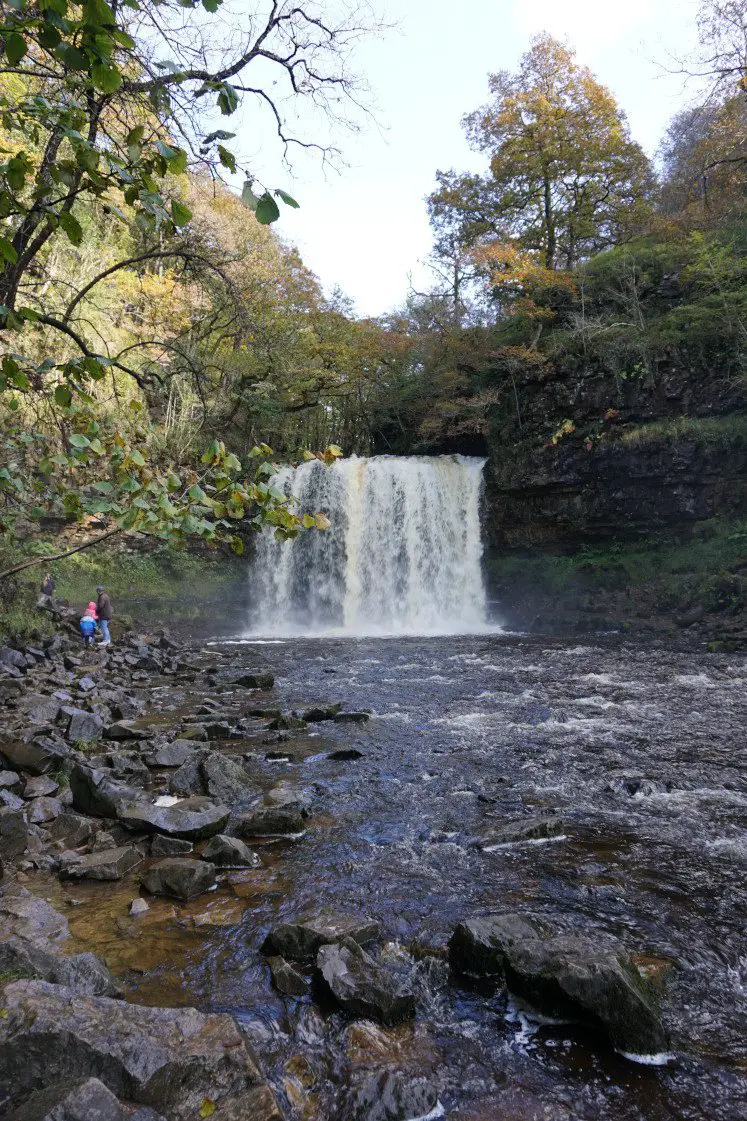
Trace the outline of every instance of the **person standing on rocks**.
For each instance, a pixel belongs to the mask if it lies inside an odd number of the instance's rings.
[[[112,607],[110,598],[103,586],[97,586],[96,590],[97,594],[97,599],[96,608],[99,626],[103,637],[102,641],[99,645],[108,646],[111,641],[109,629],[109,623],[112,617]]]
[[[40,586],[40,594],[51,597],[54,593],[56,586],[56,581],[49,571],[44,577]]]

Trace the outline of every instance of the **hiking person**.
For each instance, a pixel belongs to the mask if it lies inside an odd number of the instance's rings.
[[[40,586],[40,594],[50,597],[55,593],[56,583],[51,573],[48,572],[43,579]]]
[[[97,594],[96,610],[100,629],[103,637],[102,641],[100,645],[104,646],[108,646],[111,641],[109,629],[109,623],[112,617],[113,612],[110,598],[103,586],[97,586],[96,590]]]
[[[79,625],[85,648],[91,648],[94,644],[94,636],[97,620],[96,602],[91,601],[87,606],[85,611],[80,620]]]

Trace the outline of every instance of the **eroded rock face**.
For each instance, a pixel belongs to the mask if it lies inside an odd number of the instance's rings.
[[[380,924],[373,920],[343,914],[323,913],[319,915],[279,924],[272,929],[265,940],[262,949],[266,954],[277,955],[297,961],[314,961],[321,946],[339,941],[343,938],[351,939],[359,944],[365,944],[378,938],[380,934]]]
[[[117,816],[121,823],[131,829],[159,833],[192,841],[205,839],[222,832],[230,816],[229,809],[204,798],[196,797],[183,800],[171,806],[158,806],[140,799],[120,804]]]
[[[449,944],[450,961],[456,970],[480,976],[503,977],[509,989],[546,1014],[559,1018],[588,1022],[603,1028],[613,1045],[622,1052],[640,1055],[666,1051],[668,1040],[661,1024],[655,991],[642,977],[622,948],[601,947],[595,938],[553,933],[548,926],[532,916],[505,914],[470,920],[457,926]]]
[[[330,991],[341,1007],[350,1013],[392,1025],[415,1016],[415,996],[388,971],[372,958],[353,939],[345,938],[340,942],[322,946],[317,955],[317,968]]]
[[[423,1118],[434,1111],[438,1103],[438,1093],[435,1087],[424,1078],[411,1078],[399,1072],[384,1069],[372,1073],[348,1092],[342,1110],[342,1121],[409,1121],[416,1118]]]
[[[205,861],[179,857],[164,859],[151,867],[141,878],[142,885],[150,894],[170,896],[184,901],[192,899],[210,889],[215,883],[215,866]]]
[[[172,1121],[193,1121],[206,1098],[216,1103],[219,1118],[255,1118],[259,1121],[280,1118],[271,1095],[263,1083],[256,1062],[232,1016],[200,1013],[190,1008],[165,1009],[136,1006],[107,998],[76,996],[71,990],[41,981],[16,981],[2,987],[2,1004],[7,1014],[0,1022],[0,1083],[10,1093],[12,1102],[19,1103],[33,1091],[93,1077],[100,1079],[117,1098],[158,1108]]]

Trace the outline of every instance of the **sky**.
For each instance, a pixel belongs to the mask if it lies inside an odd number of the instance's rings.
[[[632,134],[653,157],[668,121],[692,93],[673,71],[673,60],[694,48],[696,0],[630,0],[614,5],[596,0],[384,0],[377,8],[394,27],[357,48],[352,65],[367,80],[376,120],[363,119],[360,134],[336,133],[346,164],[337,171],[323,166],[317,157],[302,156],[290,170],[268,165],[265,153],[272,151],[272,134],[243,121],[237,140],[241,152],[253,161],[261,151],[264,177],[275,175],[270,185],[284,187],[301,203],[298,210],[283,208],[276,230],[287,241],[296,245],[329,294],[337,286],[350,297],[359,316],[377,316],[402,304],[410,288],[425,290],[433,278],[424,262],[432,245],[425,200],[434,187],[436,169],[484,170],[484,159],[469,150],[460,123],[462,116],[487,100],[487,74],[502,69],[515,69],[532,36],[545,30],[570,42],[578,56],[613,93],[629,118]]]

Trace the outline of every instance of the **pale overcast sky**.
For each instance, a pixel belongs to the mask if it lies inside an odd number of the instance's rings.
[[[434,186],[436,168],[483,169],[483,161],[468,150],[460,124],[461,116],[487,100],[487,73],[515,68],[532,35],[544,31],[566,38],[586,65],[610,88],[628,115],[633,135],[653,156],[669,119],[687,96],[682,79],[662,72],[668,55],[683,55],[694,46],[696,0],[628,0],[616,5],[592,0],[384,0],[378,9],[399,26],[357,50],[356,66],[369,83],[381,128],[364,124],[362,135],[338,135],[348,165],[339,174],[305,158],[294,166],[294,172],[269,172],[302,203],[298,212],[284,208],[276,228],[285,239],[298,245],[306,264],[317,274],[328,292],[337,284],[353,299],[359,315],[378,315],[400,304],[406,295],[411,275],[416,288],[428,286],[428,274],[421,264],[431,245],[425,199]],[[249,155],[253,142],[265,154],[272,135],[253,131],[250,142],[246,120],[240,132],[241,149]]]

